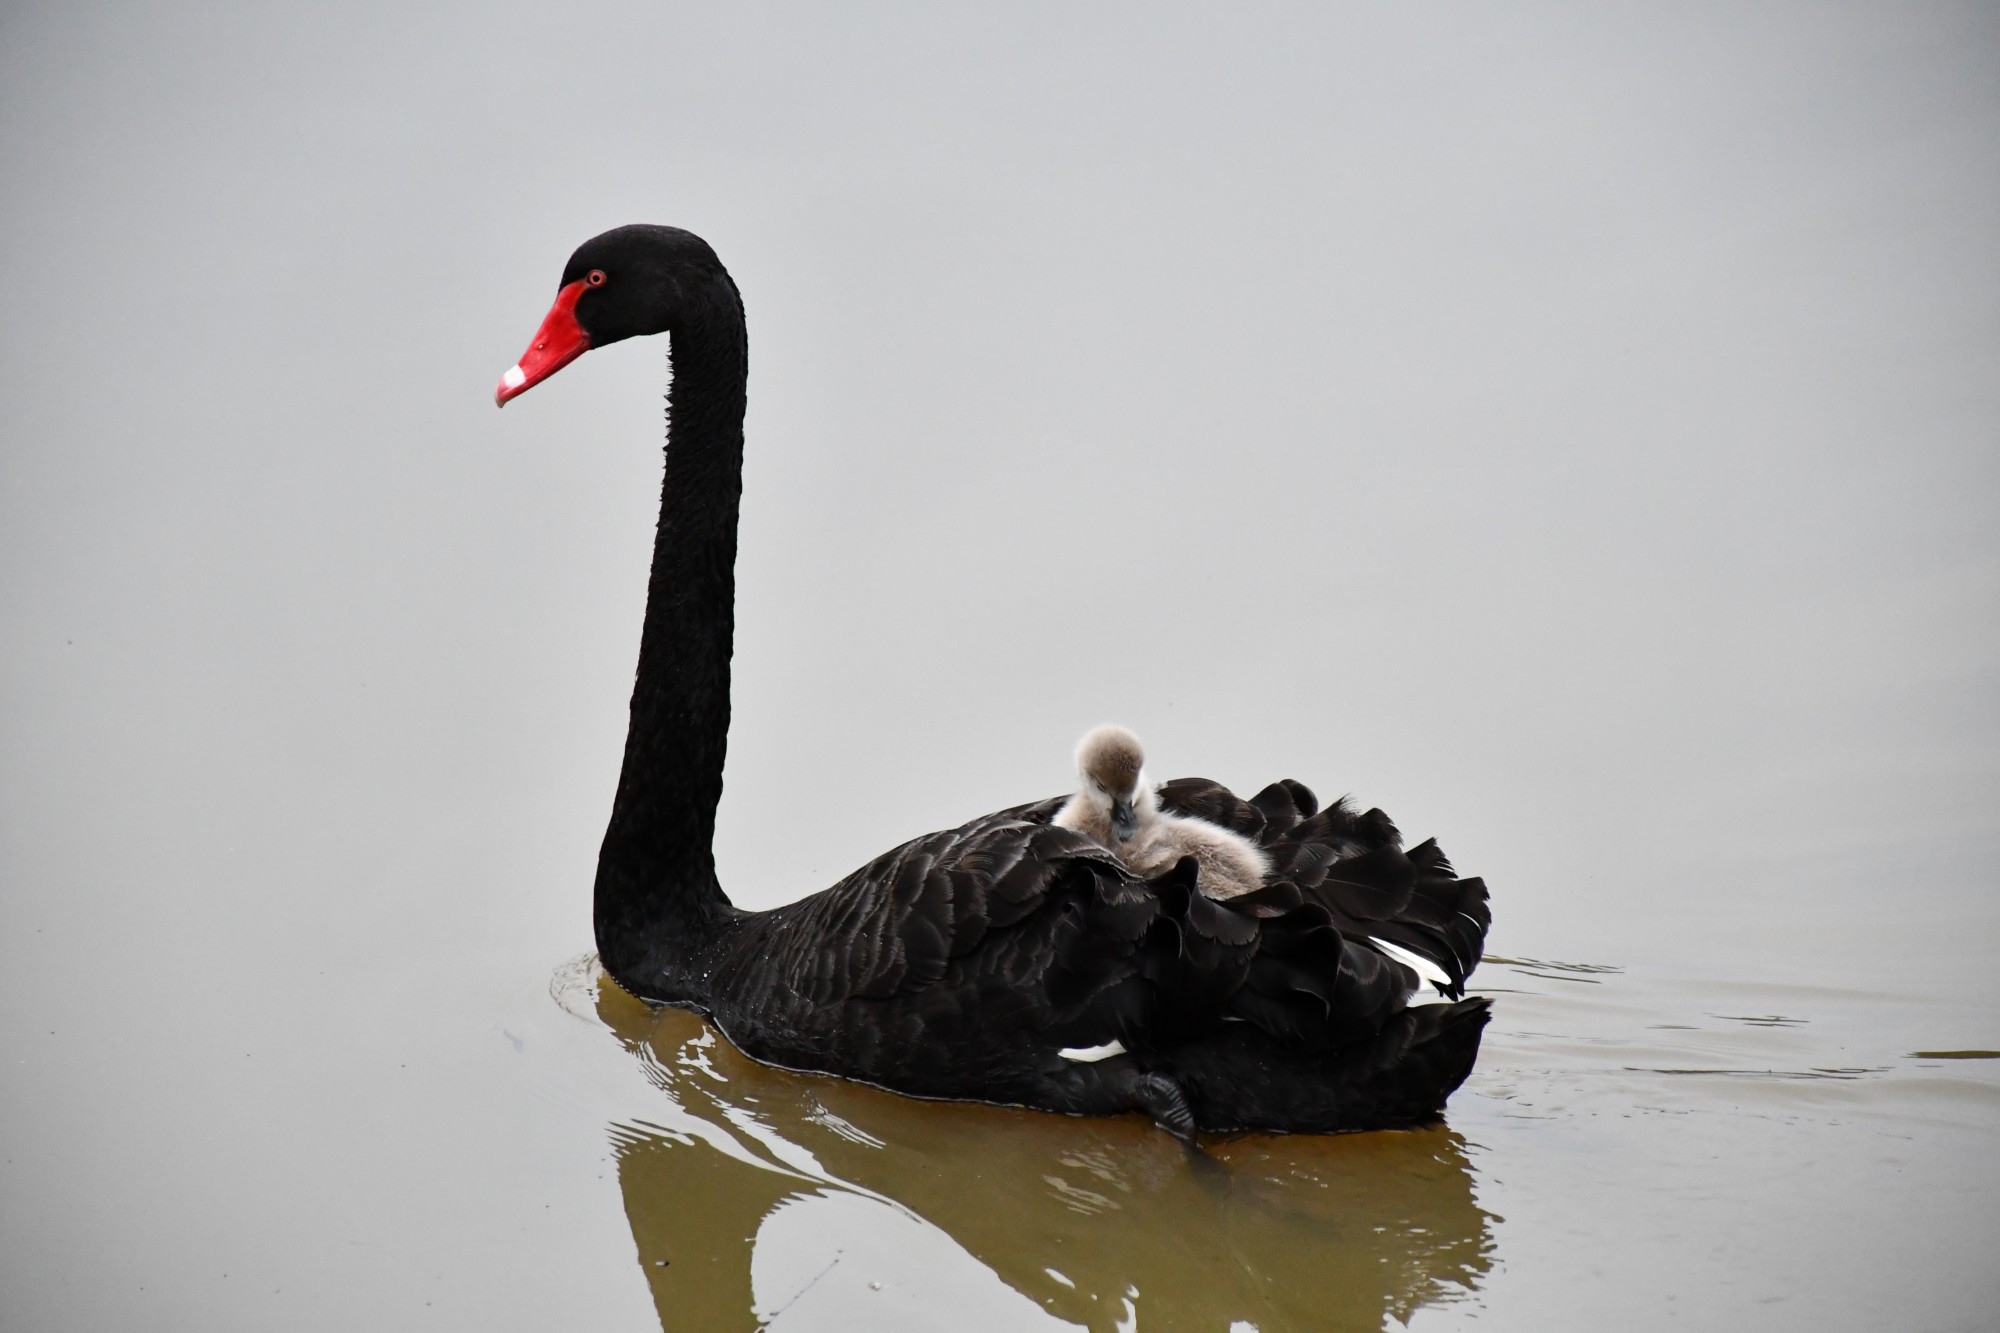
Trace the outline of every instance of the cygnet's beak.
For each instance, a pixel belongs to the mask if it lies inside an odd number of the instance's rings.
[[[1111,819],[1114,832],[1120,841],[1129,840],[1136,830],[1136,821],[1132,799],[1127,798],[1113,798]]]

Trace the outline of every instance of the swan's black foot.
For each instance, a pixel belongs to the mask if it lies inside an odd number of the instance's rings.
[[[1145,1073],[1134,1077],[1132,1084],[1132,1094],[1139,1108],[1151,1115],[1158,1126],[1173,1135],[1192,1151],[1200,1152],[1196,1137],[1197,1128],[1194,1116],[1179,1085],[1172,1079],[1158,1073]]]
[[[1197,1143],[1184,1144],[1191,1178],[1197,1185],[1214,1198],[1225,1200],[1229,1197],[1233,1183],[1233,1178],[1228,1164]]]

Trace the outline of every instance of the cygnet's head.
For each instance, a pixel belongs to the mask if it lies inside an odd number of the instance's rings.
[[[1083,738],[1077,750],[1077,761],[1084,797],[1101,808],[1108,808],[1112,828],[1121,841],[1130,838],[1137,826],[1134,807],[1142,786],[1143,751],[1137,736],[1122,727],[1107,725],[1096,728]]]

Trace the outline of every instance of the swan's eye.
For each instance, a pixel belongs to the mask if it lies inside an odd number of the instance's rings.
[[[601,270],[592,270],[588,275],[585,281],[591,287],[601,287],[606,281],[606,274]]]

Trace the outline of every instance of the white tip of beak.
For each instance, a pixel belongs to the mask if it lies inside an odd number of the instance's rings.
[[[505,372],[500,382],[507,388],[512,389],[518,388],[526,381],[526,374],[518,364]]]

